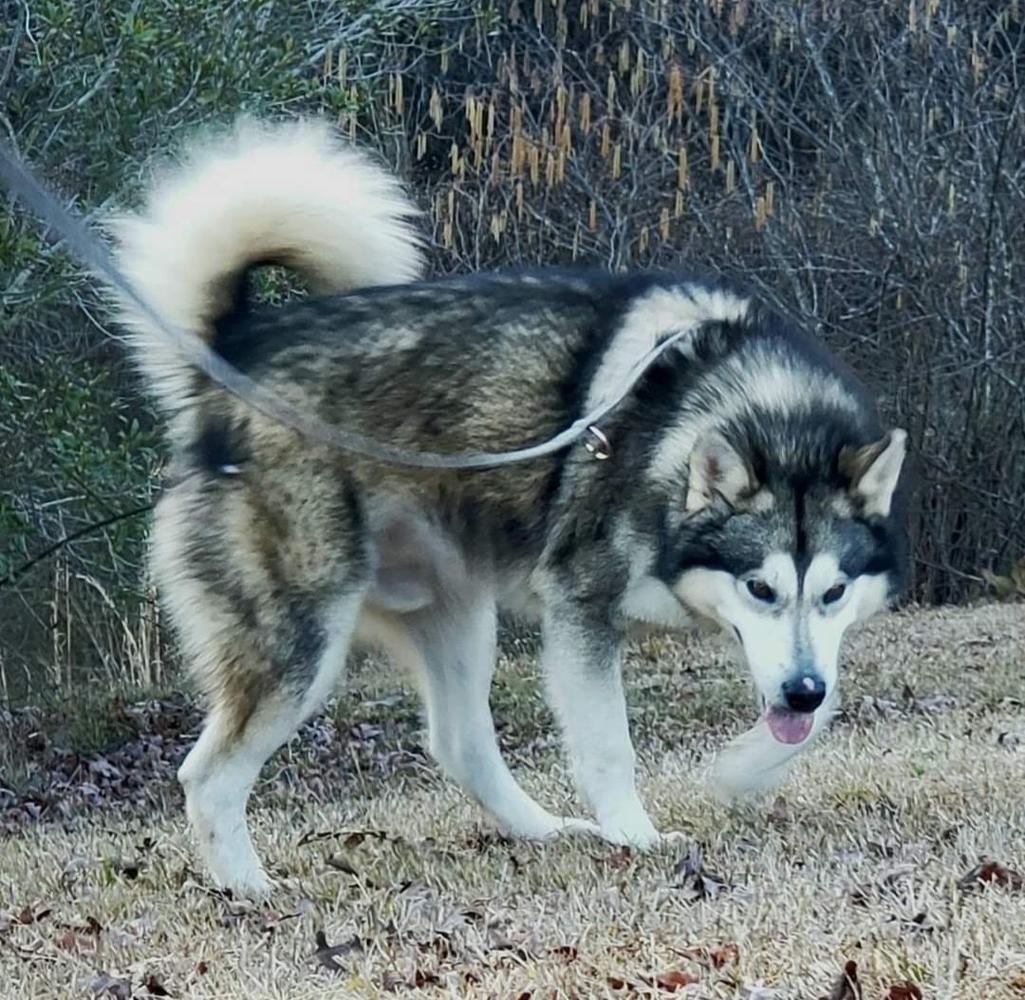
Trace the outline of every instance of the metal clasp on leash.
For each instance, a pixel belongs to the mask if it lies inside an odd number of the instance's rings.
[[[611,445],[606,435],[595,425],[588,425],[587,432],[590,437],[584,439],[583,444],[586,451],[595,459],[601,461],[609,459],[612,454]]]

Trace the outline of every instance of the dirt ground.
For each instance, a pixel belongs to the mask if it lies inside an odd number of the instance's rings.
[[[172,769],[194,736],[198,716],[186,699],[118,707],[129,735],[118,747],[73,752],[8,719],[8,735],[23,751],[0,785],[0,996],[25,998],[168,996],[184,998],[459,996],[506,998],[676,996],[698,998],[877,1000],[1025,998],[1025,791],[1025,606],[901,613],[880,619],[849,642],[841,717],[777,792],[740,807],[718,804],[705,778],[716,748],[753,721],[749,689],[723,649],[705,640],[648,640],[633,649],[628,667],[629,695],[645,798],[661,828],[684,831],[693,846],[642,856],[583,839],[541,846],[505,842],[427,759],[415,704],[388,671],[358,668],[348,692],[267,766],[251,807],[255,839],[279,886],[267,907],[227,899],[211,890],[190,849]],[[504,750],[524,784],[545,803],[575,809],[531,657],[525,650],[502,664],[494,699]]]

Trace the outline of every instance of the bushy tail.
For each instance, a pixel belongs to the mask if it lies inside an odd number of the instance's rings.
[[[256,263],[278,263],[298,271],[316,292],[342,292],[362,287],[411,281],[420,274],[423,262],[418,239],[408,219],[417,213],[392,176],[358,151],[342,144],[325,124],[307,121],[274,126],[242,121],[227,135],[192,147],[181,165],[164,173],[150,188],[142,212],[111,220],[118,265],[141,296],[168,324],[211,338],[215,321],[232,308],[243,272]],[[138,364],[160,402],[172,412],[183,405],[188,395],[191,368],[171,341],[129,301],[119,299],[120,320],[130,332]]]

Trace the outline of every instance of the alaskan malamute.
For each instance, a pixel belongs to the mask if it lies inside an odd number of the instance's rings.
[[[390,175],[316,123],[269,127],[247,124],[196,151],[153,185],[143,212],[116,222],[119,264],[157,313],[205,338],[216,352],[278,398],[326,423],[406,450],[497,453],[548,439],[603,401],[661,339],[683,332],[597,430],[601,438],[522,464],[471,470],[416,469],[375,461],[315,443],[226,393],[190,364],[131,302],[120,306],[139,365],[168,418],[175,461],[153,527],[153,571],[186,656],[210,706],[205,730],[179,771],[198,844],[217,882],[240,892],[263,894],[270,886],[245,827],[246,799],[262,765],[334,688],[353,642],[375,643],[415,676],[426,707],[431,751],[441,767],[513,837],[544,838],[580,831],[644,849],[661,841],[638,795],[620,672],[623,640],[633,622],[675,629],[714,622],[743,649],[764,711],[755,729],[720,761],[719,782],[734,789],[767,784],[828,720],[836,696],[838,652],[847,627],[884,607],[902,580],[905,548],[898,491],[906,433],[882,428],[867,390],[823,347],[737,288],[684,274],[542,271],[424,280],[413,210]],[[578,787],[594,821],[555,815],[526,795],[500,756],[489,705],[499,611],[536,615],[542,627],[544,672]],[[310,283],[314,296],[277,309],[253,308],[247,293],[250,270],[267,263],[291,266]]]

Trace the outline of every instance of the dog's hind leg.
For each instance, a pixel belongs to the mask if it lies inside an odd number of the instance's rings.
[[[243,638],[234,649],[223,649],[219,685],[212,693],[212,705],[201,735],[180,768],[177,776],[185,791],[187,812],[200,852],[218,885],[249,896],[265,896],[272,888],[252,844],[245,815],[247,799],[265,761],[294,734],[304,720],[320,707],[341,673],[360,601],[358,594],[342,598],[322,625],[307,626],[319,631],[320,637],[311,641],[309,670],[281,671],[279,665],[260,662],[261,652]]]
[[[416,675],[426,705],[431,753],[442,769],[495,818],[501,829],[508,835],[528,839],[550,839],[562,833],[595,833],[598,829],[589,821],[560,817],[544,809],[520,787],[501,756],[488,700],[496,656],[496,612],[494,596],[485,584],[459,595],[459,600],[446,599],[423,611],[400,616],[389,631],[391,641],[385,641],[391,655]]]
[[[304,504],[292,503],[264,483],[258,492],[243,481],[209,481],[195,475],[166,493],[158,506],[153,535],[153,569],[192,673],[205,696],[209,712],[202,734],[177,773],[185,792],[187,811],[198,846],[215,880],[226,888],[252,895],[266,894],[270,885],[251,843],[245,816],[247,799],[265,761],[323,701],[340,676],[367,585],[368,572],[358,514],[332,505],[310,487]]]

